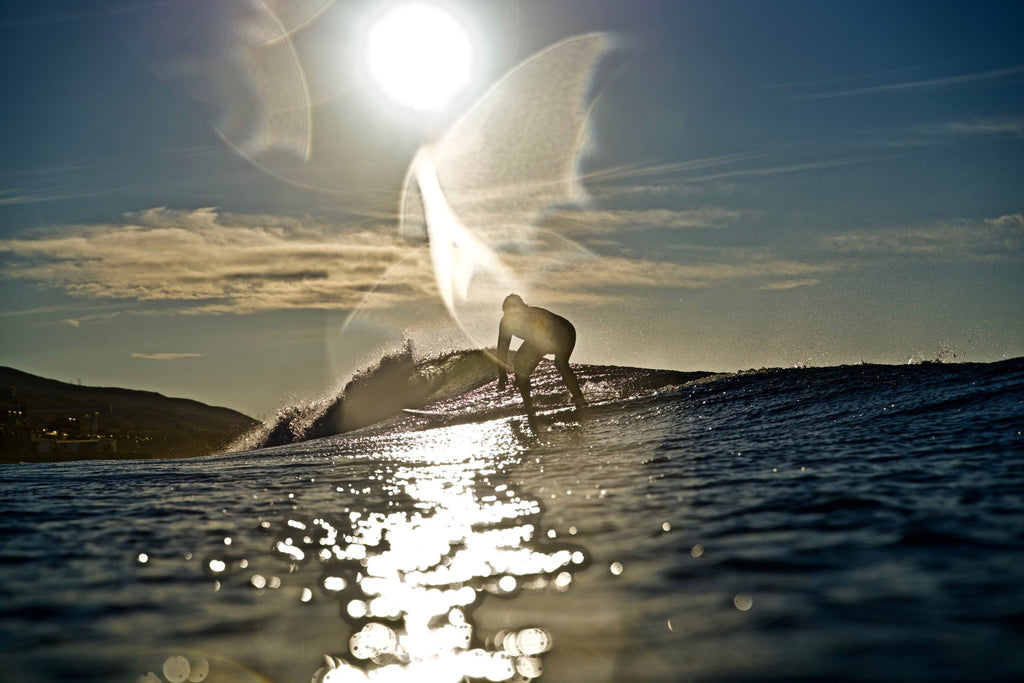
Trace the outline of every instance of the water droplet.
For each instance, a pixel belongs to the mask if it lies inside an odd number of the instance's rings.
[[[192,683],[199,683],[205,680],[209,672],[209,663],[204,657],[198,656],[189,659],[190,668],[191,670],[187,680]]]
[[[624,569],[622,564],[619,562],[613,562],[609,569],[612,575],[617,576],[621,575]]]
[[[346,589],[347,583],[343,577],[333,576],[327,576],[323,578],[322,584],[324,588],[329,591],[336,592]]]
[[[664,522],[662,525],[662,531],[667,532],[671,530],[671,524],[668,522]]]
[[[186,658],[179,655],[170,657],[163,663],[163,674],[169,683],[183,683],[188,679],[190,672],[190,664]]]
[[[357,619],[365,617],[367,614],[367,604],[361,600],[353,600],[348,603],[346,610],[350,617]]]
[[[542,661],[537,657],[520,656],[516,658],[516,670],[522,677],[528,680],[539,678],[543,674]]]
[[[737,609],[744,612],[750,610],[754,601],[751,596],[742,592],[734,597],[734,604]]]
[[[137,557],[137,561],[141,564],[146,564],[149,560],[149,556],[145,553],[139,553]]]
[[[521,631],[516,635],[515,640],[518,651],[525,655],[536,655],[548,651],[551,647],[552,642],[550,634],[546,630],[539,628],[529,628]]]

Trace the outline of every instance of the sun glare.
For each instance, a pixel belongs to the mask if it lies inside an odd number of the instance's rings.
[[[472,74],[473,54],[472,43],[466,30],[453,15],[441,7],[425,3],[410,3],[396,6],[384,14],[371,26],[367,38],[367,63],[370,74],[377,86],[395,102],[417,111],[428,112],[442,110],[469,82]]]

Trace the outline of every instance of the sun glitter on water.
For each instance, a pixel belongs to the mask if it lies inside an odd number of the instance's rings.
[[[434,112],[442,109],[470,83],[473,66],[473,44],[465,28],[450,12],[439,6],[426,3],[408,3],[393,7],[374,22],[367,35],[367,67],[376,85],[392,100],[401,105],[420,112]]]

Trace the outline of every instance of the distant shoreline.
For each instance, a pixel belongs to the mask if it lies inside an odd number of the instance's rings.
[[[71,384],[41,377],[7,367],[0,367],[0,464],[60,462],[83,460],[137,460],[199,457],[223,451],[237,438],[261,423],[229,408],[209,406],[190,399],[165,397],[159,393],[108,387],[93,387]]]

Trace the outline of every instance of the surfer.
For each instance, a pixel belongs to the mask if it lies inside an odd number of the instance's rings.
[[[511,370],[515,376],[515,384],[528,411],[532,409],[530,390],[530,375],[545,355],[553,355],[555,366],[559,370],[576,406],[581,407],[586,405],[575,374],[569,364],[569,358],[576,341],[575,327],[566,319],[543,308],[528,306],[518,294],[509,294],[504,300],[502,307],[503,316],[499,324],[499,335],[496,353],[499,366],[498,390],[504,390],[507,380],[507,373]],[[513,336],[520,338],[524,341],[509,362],[509,347]]]

